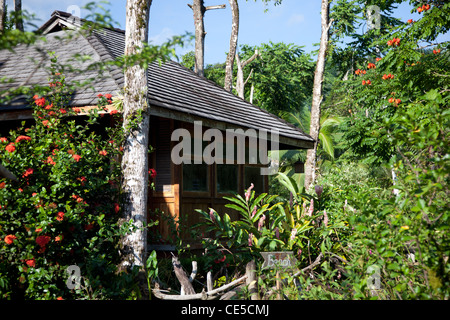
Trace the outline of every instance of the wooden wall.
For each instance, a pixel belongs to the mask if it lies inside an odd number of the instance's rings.
[[[225,207],[227,200],[223,199],[224,194],[217,193],[216,181],[217,165],[208,165],[209,184],[207,192],[183,192],[183,165],[174,165],[170,157],[170,151],[178,142],[170,142],[171,132],[177,128],[184,128],[193,132],[193,125],[186,123],[163,118],[151,117],[151,144],[155,149],[150,158],[150,167],[156,169],[157,175],[155,180],[156,190],[150,191],[149,200],[149,207],[151,211],[159,210],[164,212],[166,216],[173,218],[177,223],[178,234],[185,243],[198,244],[200,236],[209,236],[201,230],[197,230],[197,235],[193,234],[193,226],[201,221],[201,215],[195,209],[200,209],[208,213],[210,208],[214,208],[219,214],[228,213],[233,220],[239,217],[234,210]],[[165,239],[169,239],[173,234],[169,223],[163,221],[160,216],[150,212],[149,219],[159,220],[159,225],[151,230],[150,239],[163,239],[157,244],[166,244]],[[248,186],[244,186],[244,165],[238,165],[238,188],[239,194],[243,195],[245,190]],[[262,192],[267,192],[268,182],[266,176],[265,181],[265,190],[258,190]]]

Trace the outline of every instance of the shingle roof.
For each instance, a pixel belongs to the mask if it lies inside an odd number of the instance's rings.
[[[221,129],[230,128],[246,128],[271,130],[278,129],[281,143],[292,147],[311,148],[313,144],[313,139],[294,126],[258,107],[228,92],[211,81],[197,75],[190,70],[173,61],[169,61],[161,65],[156,62],[149,65],[148,80],[148,91],[152,114],[186,121],[203,120]],[[20,45],[15,48],[15,53],[5,50],[0,51],[0,77],[5,77],[15,78],[13,83],[0,83],[0,91],[15,87],[27,80],[29,84],[44,84],[48,82],[49,73],[43,68],[35,69],[35,63],[40,61],[44,57],[43,50],[55,51],[60,63],[70,63],[84,71],[82,73],[70,72],[66,74],[67,81],[81,81],[91,78],[95,79],[91,85],[93,87],[75,91],[70,105],[77,106],[95,105],[98,93],[118,93],[123,86],[124,81],[122,69],[113,66],[99,77],[96,69],[84,70],[93,62],[99,62],[114,59],[122,55],[124,51],[125,34],[122,30],[105,28],[89,36],[78,36],[69,40],[60,40],[66,31],[62,30],[47,34],[45,42],[39,42],[32,46]],[[53,14],[51,19],[41,27],[41,31],[53,24],[58,19],[66,23],[71,16],[57,11]],[[1,112],[25,107],[20,104],[16,106],[11,105],[0,107]],[[74,60],[74,54],[91,57],[88,61]],[[46,60],[44,66],[49,67],[49,61]]]

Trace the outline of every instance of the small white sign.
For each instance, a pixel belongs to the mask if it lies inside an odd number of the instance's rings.
[[[264,263],[262,267],[263,268],[289,268],[294,267],[297,261],[292,251],[285,251],[281,252],[261,252],[261,256],[262,255],[264,259]]]

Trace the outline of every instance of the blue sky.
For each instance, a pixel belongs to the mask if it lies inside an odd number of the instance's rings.
[[[306,53],[316,49],[312,44],[320,42],[320,0],[283,0],[282,4],[278,6],[270,5],[266,7],[261,1],[247,0],[249,1],[240,0],[240,17],[239,44],[258,45],[262,43],[277,42],[293,43],[300,46],[304,46]],[[149,38],[154,44],[160,44],[172,36],[194,31],[193,12],[187,5],[192,0],[154,0],[151,8]],[[224,62],[228,48],[231,26],[231,14],[227,0],[205,0],[205,6],[211,5],[226,4],[228,8],[224,9],[207,11],[205,17],[205,30],[207,34],[205,40],[205,64]],[[55,10],[68,11],[72,8],[80,8],[81,17],[85,17],[89,13],[81,8],[91,0],[22,0],[24,9],[35,14],[41,20],[35,24],[40,25],[50,18],[51,13]],[[119,23],[118,27],[125,29],[125,10],[126,0],[109,0],[110,4],[104,7],[110,8],[113,19]],[[411,14],[411,9],[409,5],[403,4],[396,10],[395,15],[405,21],[411,18],[417,20],[421,17],[415,12]],[[193,49],[193,45],[180,49],[176,52],[180,55]],[[444,40],[450,40],[448,33]],[[12,0],[7,0],[12,5]]]

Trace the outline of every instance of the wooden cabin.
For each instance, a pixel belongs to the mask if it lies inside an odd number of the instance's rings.
[[[150,241],[156,246],[165,244],[171,233],[171,224],[162,220],[155,212],[162,212],[177,222],[181,236],[187,241],[195,240],[189,231],[191,226],[199,221],[200,216],[194,209],[201,209],[208,211],[211,207],[222,213],[226,202],[222,197],[234,192],[242,194],[253,183],[255,192],[268,192],[268,175],[260,175],[260,167],[266,164],[254,163],[247,157],[245,163],[238,162],[218,164],[195,163],[189,164],[175,164],[170,156],[177,141],[172,141],[172,133],[178,129],[184,129],[194,134],[194,122],[202,121],[202,133],[211,128],[219,129],[225,136],[227,130],[245,130],[254,129],[257,133],[278,130],[278,149],[307,149],[313,147],[314,140],[296,127],[273,115],[228,92],[211,81],[199,76],[174,61],[169,61],[161,65],[154,63],[149,65],[148,74],[148,95],[151,107],[150,143],[155,150],[150,157],[150,167],[156,169],[155,190],[150,191],[149,200],[149,219],[160,219],[160,225],[151,232]],[[41,41],[31,46],[18,45],[13,52],[6,50],[0,51],[0,77],[8,77],[14,81],[0,83],[0,93],[10,90],[20,85],[45,84],[49,81],[45,66],[49,65],[48,51],[54,51],[59,63],[71,63],[84,72],[65,74],[67,82],[93,79],[88,88],[79,89],[72,95],[71,106],[79,108],[88,108],[96,105],[97,93],[119,95],[124,83],[122,70],[114,66],[98,75],[96,70],[86,68],[89,64],[116,59],[123,54],[125,34],[123,30],[105,28],[94,32],[90,35],[78,35],[67,40],[62,39],[68,30],[76,30],[83,21],[61,11],[55,11],[49,20],[39,29],[46,36],[46,42]],[[2,131],[15,126],[18,121],[32,119],[30,108],[25,97],[15,97],[6,105],[0,106],[0,127]],[[89,61],[73,60],[74,55],[83,55],[91,57]],[[237,140],[232,140],[233,148],[239,148]],[[246,151],[250,146],[248,140],[245,144]]]

